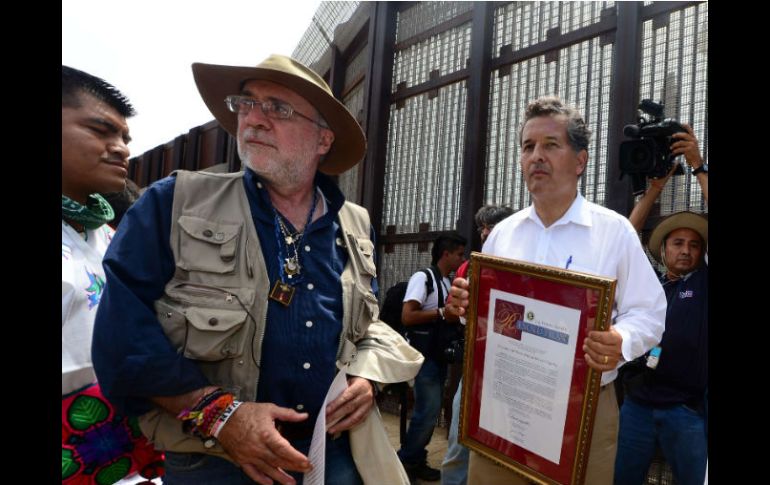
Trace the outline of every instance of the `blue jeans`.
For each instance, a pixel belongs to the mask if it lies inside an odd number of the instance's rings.
[[[458,385],[457,391],[454,397],[452,407],[452,415],[449,432],[447,451],[441,467],[441,485],[466,485],[468,474],[469,450],[465,447],[458,443],[459,429],[460,425],[459,420],[460,405],[462,390],[462,378]]]
[[[447,366],[430,359],[426,359],[416,377],[413,390],[414,394],[414,408],[403,446],[398,452],[398,456],[403,463],[409,465],[418,465],[426,461],[427,453],[426,446],[430,441],[441,407],[443,386],[447,371]]]
[[[674,476],[681,485],[700,485],[704,483],[707,454],[705,420],[699,413],[683,405],[666,408],[653,408],[635,402],[627,396],[620,411],[620,424],[617,454],[615,465],[615,485],[639,485],[644,483],[651,462],[655,454],[656,446],[660,447],[665,458],[671,467]]]
[[[195,453],[182,453],[166,452],[164,485],[187,485],[206,484],[229,485],[252,485],[257,482],[252,481],[239,467],[224,459],[215,456]],[[349,434],[345,431],[338,439],[333,440],[327,434],[326,447],[325,482],[343,485],[363,485],[350,452]],[[300,452],[307,455],[310,444],[310,439],[291,444]],[[287,472],[297,480],[298,485],[302,484],[303,473]]]

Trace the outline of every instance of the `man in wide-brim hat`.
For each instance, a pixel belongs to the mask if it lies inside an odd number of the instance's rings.
[[[706,474],[707,452],[707,434],[708,336],[709,332],[708,309],[709,272],[706,255],[708,242],[708,220],[702,215],[687,210],[666,216],[654,227],[647,245],[652,257],[665,267],[660,279],[667,301],[665,328],[660,344],[649,353],[623,366],[624,401],[621,408],[617,458],[615,464],[615,483],[619,485],[643,483],[658,448],[662,450],[665,460],[671,466],[675,479],[680,483],[703,483]],[[673,155],[683,155],[693,178],[697,180],[706,203],[708,203],[708,168],[701,155],[693,128],[683,123],[686,131],[674,134],[671,146]],[[652,208],[676,169],[675,163],[667,176],[650,180],[646,192],[636,204],[629,218],[635,228],[641,231]]]
[[[671,215],[660,221],[653,231],[648,242],[648,247],[652,256],[660,263],[665,266],[670,279],[678,278],[691,272],[702,264],[708,239],[708,220],[701,215],[688,211],[682,211]]]
[[[193,74],[202,98],[221,125],[235,138],[244,170],[231,174],[180,171],[155,183],[127,214],[106,258],[107,287],[94,338],[94,364],[108,396],[127,413],[142,414],[140,425],[156,446],[167,451],[166,483],[246,483],[251,479],[261,483],[294,483],[303,473],[316,472],[330,484],[409,483],[385,432],[373,399],[378,385],[414,379],[424,358],[399,335],[378,319],[377,302],[371,288],[376,272],[370,222],[366,210],[347,201],[329,176],[349,170],[364,156],[366,142],[358,123],[315,72],[289,57],[273,55],[255,67],[193,64]],[[325,462],[308,455],[316,419],[326,419],[319,436],[325,447]],[[344,391],[324,401],[338,368]]]

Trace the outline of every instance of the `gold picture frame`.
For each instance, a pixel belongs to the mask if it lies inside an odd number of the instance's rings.
[[[459,439],[460,443],[536,483],[546,485],[583,485],[602,373],[590,368],[585,361],[582,343],[590,330],[606,330],[610,324],[616,279],[473,252],[470,261],[470,302],[467,317]]]

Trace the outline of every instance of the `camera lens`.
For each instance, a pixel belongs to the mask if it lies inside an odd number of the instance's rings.
[[[644,145],[640,145],[633,148],[629,155],[630,159],[630,163],[635,166],[645,166],[647,161],[651,158],[651,153],[648,147]]]
[[[651,139],[642,139],[638,140],[626,141],[620,144],[620,167],[623,172],[628,173],[646,173],[653,169],[655,165],[654,152],[654,141]]]

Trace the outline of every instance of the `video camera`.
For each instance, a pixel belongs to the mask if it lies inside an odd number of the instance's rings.
[[[620,144],[620,153],[619,164],[621,171],[621,177],[626,174],[631,176],[634,196],[644,192],[646,188],[646,178],[664,178],[671,168],[675,157],[671,152],[672,135],[679,132],[687,132],[680,123],[672,119],[663,119],[664,105],[656,103],[649,99],[644,99],[638,106],[639,110],[648,115],[650,119],[643,117],[638,118],[638,124],[626,125],[623,131],[625,136],[634,139],[625,141]],[[685,172],[679,164],[673,175],[680,175]]]

